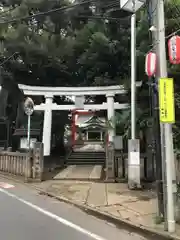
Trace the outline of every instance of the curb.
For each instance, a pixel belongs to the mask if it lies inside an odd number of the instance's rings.
[[[44,191],[42,188],[38,187],[32,183],[26,183],[21,180],[23,179],[19,179],[15,177],[17,176],[10,176],[5,174],[0,174],[0,177],[6,178],[6,179],[20,183],[37,190],[37,192],[38,190],[40,195],[46,195],[46,196],[54,198],[60,201],[65,203],[70,204],[80,209],[88,214],[92,215],[100,219],[105,220],[115,225],[116,225],[116,227],[120,229],[124,229],[131,232],[134,232],[144,237],[148,238],[152,240],[152,237],[155,237],[155,239],[160,240],[166,240],[164,239],[171,240],[180,240],[180,236],[174,235],[170,235],[169,233],[165,232],[158,231],[158,232],[154,229],[149,228],[142,225],[136,224],[133,223],[127,220],[118,218],[108,213],[102,211],[96,208],[83,204],[78,203],[68,199],[62,196],[57,196],[54,194],[47,191]]]

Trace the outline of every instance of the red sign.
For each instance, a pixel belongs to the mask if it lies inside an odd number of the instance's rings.
[[[151,52],[146,55],[145,66],[145,71],[148,77],[152,77],[156,72],[157,62],[157,57],[155,53]]]
[[[168,42],[168,47],[169,59],[172,64],[180,64],[180,36],[174,36],[170,38]]]

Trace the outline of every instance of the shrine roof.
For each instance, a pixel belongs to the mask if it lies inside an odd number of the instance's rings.
[[[82,115],[78,116],[78,117],[76,121],[76,125],[80,127],[85,127],[94,125],[99,126],[105,126],[105,123],[106,121],[104,117],[99,117],[96,115],[93,114],[89,115]]]

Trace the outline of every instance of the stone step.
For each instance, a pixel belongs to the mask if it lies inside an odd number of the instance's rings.
[[[67,165],[96,165],[96,164],[100,165],[104,165],[105,164],[103,160],[103,162],[99,162],[89,161],[90,162],[84,161],[69,161],[68,160]]]
[[[95,152],[81,151],[74,151],[71,153],[78,154],[105,154],[105,152],[101,151],[103,152],[97,152],[99,151]]]
[[[105,159],[105,157],[101,156],[103,157],[95,156],[97,157],[85,156],[74,156],[72,155],[68,158],[71,159],[98,159],[96,160],[101,159]]]
[[[100,164],[98,165],[103,165],[106,163],[104,161],[102,162],[88,161],[89,162],[85,161],[67,161],[67,165],[93,165]]]
[[[101,157],[101,156],[105,157],[105,154],[71,154],[71,156],[81,156],[94,157]]]
[[[73,155],[86,155],[90,156],[88,155],[93,156],[99,155],[97,156],[101,155],[105,155],[105,153],[94,153],[93,151],[93,153],[79,152],[72,152]]]
[[[103,165],[105,164],[105,153],[103,152],[72,152],[71,154],[66,161],[66,164],[69,165],[94,165],[98,164],[102,166]]]
[[[105,154],[71,154],[71,156],[78,157],[83,157],[81,156],[90,157],[105,157]]]
[[[83,159],[81,160],[85,159],[89,160],[87,159],[93,159],[97,161],[98,160],[103,160],[106,158],[104,157],[92,157],[80,156],[82,157],[69,156],[68,160],[69,159]]]

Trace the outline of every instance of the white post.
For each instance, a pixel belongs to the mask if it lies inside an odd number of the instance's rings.
[[[108,120],[110,124],[110,128],[108,129],[109,141],[112,142],[113,142],[113,141],[115,134],[115,117],[114,102],[114,95],[112,92],[111,94],[108,94],[106,95],[107,99],[107,112]]]
[[[52,95],[49,95],[45,96],[45,105],[46,105],[44,113],[44,117],[43,132],[43,136],[44,152],[44,156],[48,156],[50,155],[51,145],[51,136],[52,120],[52,107],[53,97]]]
[[[165,159],[162,159],[162,161],[166,161],[166,169],[167,192],[167,215],[168,231],[172,233],[175,232],[175,222],[173,194],[173,186],[172,182],[173,178],[172,169],[172,164],[174,164],[173,142],[172,135],[172,125],[168,123],[164,123],[166,124],[163,124],[164,130],[163,142],[165,143]],[[164,0],[157,0],[156,11],[157,15],[156,15],[158,39],[157,42],[157,54],[158,58],[159,74],[161,78],[166,78],[167,76],[167,71],[166,52],[165,33],[164,12]]]
[[[101,130],[100,135],[100,139],[102,142],[103,138],[103,134]]]
[[[136,137],[136,14],[134,13],[131,17],[131,139],[133,139],[133,141]]]
[[[30,131],[31,125],[30,127],[31,121],[31,115],[33,114],[34,110],[34,103],[32,99],[28,97],[25,101],[24,104],[24,110],[27,116],[28,116],[28,120],[27,133],[27,142],[28,150],[30,150]]]
[[[31,116],[29,114],[28,117],[28,127],[27,131],[28,129],[27,134],[27,140],[28,146],[28,150],[30,150],[30,131],[31,127],[30,129],[31,120]]]

